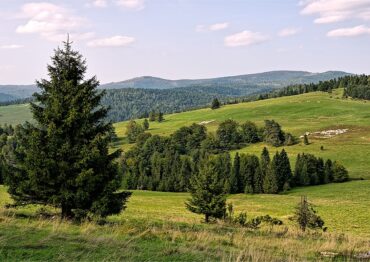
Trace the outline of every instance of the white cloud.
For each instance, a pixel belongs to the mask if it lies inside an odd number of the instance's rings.
[[[286,37],[295,35],[300,32],[300,29],[298,28],[285,28],[283,29],[277,34],[281,37]]]
[[[209,25],[197,25],[195,31],[196,29],[196,32],[216,31],[218,31],[226,29],[229,27],[229,23],[227,22],[223,22],[225,23],[217,23]]]
[[[90,47],[120,47],[127,46],[131,44],[135,41],[135,38],[126,36],[122,36],[119,35],[115,36],[111,36],[113,37],[95,39],[88,42],[87,45]]]
[[[145,5],[144,0],[116,0],[116,3],[117,5],[127,9],[140,10],[144,9]]]
[[[14,44],[10,44],[8,45],[0,45],[0,49],[17,49],[25,47],[22,45]]]
[[[226,46],[231,47],[248,46],[257,44],[262,43],[268,40],[270,38],[262,33],[249,31],[246,30],[236,34],[225,37],[224,42]]]
[[[44,2],[37,3],[28,3],[23,5],[20,13],[17,17],[21,19],[27,19],[26,23],[17,27],[15,32],[22,34],[30,34],[32,33],[41,35],[45,39],[53,41],[60,41],[61,35],[65,39],[67,33],[77,36],[80,35],[79,30],[87,24],[86,20],[77,16],[73,15],[72,11],[61,6]]]
[[[91,3],[91,5],[95,7],[102,8],[107,7],[108,3],[107,0],[93,0]]]
[[[226,23],[217,23],[210,26],[209,29],[212,31],[217,31],[222,30],[228,28],[229,24],[230,23],[224,22]]]
[[[330,31],[327,34],[328,37],[354,37],[364,35],[370,35],[370,27],[364,26],[365,25],[360,25],[360,26],[345,28],[341,28]]]
[[[370,20],[370,0],[311,0],[301,1],[300,5],[304,7],[303,8],[300,14],[307,15],[315,15],[319,17],[314,20],[314,22],[319,24],[340,22],[340,21],[356,19],[366,20]]]

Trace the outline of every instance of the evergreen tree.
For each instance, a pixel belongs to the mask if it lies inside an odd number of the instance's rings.
[[[148,130],[149,128],[149,123],[148,119],[144,119],[143,124],[143,128],[144,130]]]
[[[94,77],[85,81],[86,64],[82,56],[71,48],[71,43],[66,41],[63,49],[57,49],[48,68],[49,80],[43,80],[36,82],[42,92],[34,94],[35,102],[31,104],[32,113],[36,124],[26,124],[20,128],[16,135],[17,143],[15,163],[13,173],[7,177],[8,191],[17,204],[45,204],[61,208],[62,218],[81,218],[91,214],[103,217],[112,214],[117,214],[125,207],[125,203],[131,193],[125,192],[117,193],[121,183],[121,178],[118,173],[117,166],[114,160],[120,155],[119,150],[109,155],[108,146],[111,140],[112,125],[105,121],[108,110],[99,104],[105,93],[97,90],[99,83]]]
[[[276,156],[277,160],[277,164],[276,162],[277,170],[277,178],[279,191],[283,191],[285,186],[285,188],[289,188],[290,183],[292,178],[292,173],[289,159],[287,154],[285,150],[283,149],[279,155],[278,152]]]
[[[211,109],[214,109],[212,110],[220,108],[221,105],[218,99],[216,98],[214,98],[211,105]]]
[[[296,208],[295,215],[293,218],[296,221],[300,228],[303,232],[308,228],[314,229],[319,228],[323,229],[325,232],[326,228],[324,228],[324,222],[314,209],[312,204],[307,201],[307,197],[306,196],[302,196],[300,202]]]
[[[262,180],[263,181],[265,176],[266,176],[270,163],[270,157],[268,149],[265,146],[261,154],[260,161],[261,172]]]
[[[324,171],[325,175],[325,179],[330,183],[331,181],[332,183],[334,179],[333,170],[333,165],[331,160],[329,159],[325,162]]]
[[[220,144],[220,146],[224,149],[231,149],[237,146],[240,141],[240,134],[238,128],[239,124],[235,121],[230,119],[226,120],[221,123],[220,124],[216,132],[217,139],[219,140]]]
[[[156,121],[156,115],[155,111],[152,110],[149,114],[149,121],[154,122],[152,121]]]
[[[230,179],[230,193],[240,193],[238,190],[238,185],[240,182],[240,158],[238,153],[237,152],[234,158],[231,174]]]
[[[279,191],[277,178],[276,173],[277,175],[277,159],[275,155],[273,159],[271,162],[264,178],[263,185],[264,194],[265,193],[271,194],[275,194]]]
[[[216,171],[216,167],[213,161],[207,160],[202,166],[200,170],[199,174],[194,175],[191,180],[191,198],[186,204],[187,209],[194,213],[201,214],[205,214],[205,222],[208,223],[211,217],[216,218],[221,218],[225,215],[226,209],[226,195],[224,191],[224,180],[220,173]]]
[[[158,122],[163,122],[164,120],[164,115],[163,117],[164,114],[160,111],[159,111],[157,119]]]

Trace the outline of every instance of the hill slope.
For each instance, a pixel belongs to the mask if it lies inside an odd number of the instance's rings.
[[[286,131],[292,133],[298,137],[304,133],[343,128],[350,129],[347,133],[328,138],[310,138],[311,144],[307,146],[300,144],[286,148],[294,165],[296,153],[309,152],[327,159],[339,160],[348,168],[351,177],[357,177],[370,178],[370,163],[367,156],[370,152],[370,119],[368,115],[370,104],[365,101],[357,101],[340,98],[342,90],[337,90],[332,94],[317,92],[300,95],[225,106],[217,110],[203,109],[176,114],[166,115],[163,123],[152,122],[149,131],[153,134],[168,135],[183,126],[204,121],[212,121],[207,125],[208,131],[215,131],[220,122],[229,118],[242,122],[250,119],[262,127],[264,119],[273,119],[279,122]],[[125,144],[125,130],[126,122],[115,123],[116,130],[121,142],[117,146],[127,150],[131,145]],[[265,144],[261,143],[241,149],[241,151],[259,154]],[[277,148],[269,148],[272,153]],[[322,145],[325,150],[319,150]]]

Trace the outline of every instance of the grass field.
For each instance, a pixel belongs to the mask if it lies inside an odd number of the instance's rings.
[[[206,225],[201,222],[201,216],[193,214],[185,209],[184,203],[190,196],[186,193],[170,193],[135,191],[124,213],[109,218],[110,223],[102,226],[89,222],[79,225],[55,219],[46,219],[35,216],[35,207],[15,210],[0,209],[0,260],[18,261],[23,260],[57,260],[61,261],[72,260],[95,261],[99,260],[112,261],[122,260],[129,261],[236,261],[269,261],[282,260],[286,261],[321,260],[319,253],[323,251],[337,252],[346,256],[368,251],[370,244],[370,213],[366,212],[370,204],[370,181],[354,181],[348,183],[295,189],[285,195],[233,195],[227,199],[234,204],[236,213],[246,211],[249,218],[259,215],[269,214],[284,220],[284,226],[264,227],[258,230],[250,230],[221,223]],[[326,233],[311,232],[303,234],[288,219],[294,211],[294,207],[302,194],[306,194],[325,221],[329,229]],[[0,206],[10,202],[4,187],[0,187]]]
[[[272,227],[265,226],[258,230],[252,230],[228,225],[221,222],[208,225],[201,223],[202,217],[189,212],[185,208],[184,203],[190,196],[186,193],[171,193],[135,191],[128,204],[127,211],[117,216],[108,217],[108,224],[100,225],[93,222],[86,222],[81,225],[66,221],[60,221],[57,217],[45,218],[37,216],[35,211],[40,207],[20,208],[16,210],[0,208],[0,261],[36,260],[41,261],[73,261],[77,260],[88,261],[220,261],[332,261],[319,255],[321,251],[336,252],[343,256],[336,257],[336,261],[344,261],[356,254],[370,250],[370,180],[343,183],[293,189],[286,194],[274,195],[232,195],[227,199],[234,204],[236,213],[246,211],[249,218],[268,214],[283,220],[285,225]],[[231,118],[240,122],[251,120],[262,126],[264,119],[274,119],[282,125],[283,129],[298,136],[305,132],[341,128],[349,128],[349,132],[327,139],[310,139],[311,144],[307,146],[300,144],[286,148],[293,165],[296,153],[307,152],[342,162],[348,168],[351,177],[370,179],[370,163],[368,156],[370,152],[370,102],[339,99],[341,90],[333,94],[321,93],[312,93],[296,96],[225,106],[217,110],[204,109],[165,116],[166,120],[162,123],[150,123],[150,132],[154,134],[169,135],[180,127],[203,121],[213,121],[206,126],[210,132],[214,132],[221,121]],[[289,219],[301,195],[307,195],[309,200],[313,202],[329,229],[326,233],[311,232],[302,234]],[[28,106],[19,105],[0,108],[0,123],[18,123],[31,118]],[[126,143],[125,133],[126,122],[114,124],[120,141],[114,145],[127,151],[131,146]],[[240,149],[240,152],[260,154],[264,144],[260,143]],[[0,207],[11,201],[4,187],[0,187]],[[277,149],[269,148],[272,153]]]
[[[28,120],[28,121],[32,119],[32,114],[31,116],[30,108],[28,104],[22,104],[18,105],[0,106],[0,124],[5,124],[5,123],[14,125],[16,124],[23,123],[23,122]]]

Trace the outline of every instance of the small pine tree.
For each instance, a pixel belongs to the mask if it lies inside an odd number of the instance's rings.
[[[149,121],[153,122],[156,121],[156,115],[155,111],[152,110],[149,114]]]
[[[324,228],[324,222],[321,218],[321,217],[316,214],[317,213],[314,209],[311,203],[308,202],[306,196],[302,196],[300,202],[296,208],[295,215],[292,219],[296,221],[300,228],[303,232],[308,228],[314,229],[319,228],[324,229],[322,230],[326,231],[326,228]]]
[[[144,119],[143,124],[143,126],[144,130],[148,130],[149,128],[149,123],[148,119]]]
[[[215,110],[216,109],[220,108],[221,105],[218,99],[216,98],[214,98],[211,105],[211,109]]]
[[[307,134],[305,134],[304,137],[304,143],[305,145],[309,145],[309,142]]]
[[[160,111],[159,110],[157,121],[159,122],[163,122],[164,120],[164,115],[163,117],[164,114]]]
[[[219,172],[217,172],[216,168],[213,162],[207,159],[203,164],[200,170],[199,174],[193,176],[191,180],[191,198],[185,204],[187,209],[192,212],[199,214],[203,214],[205,217],[205,222],[208,223],[211,218],[221,218],[225,216],[226,208],[226,195],[224,191],[224,180]]]

